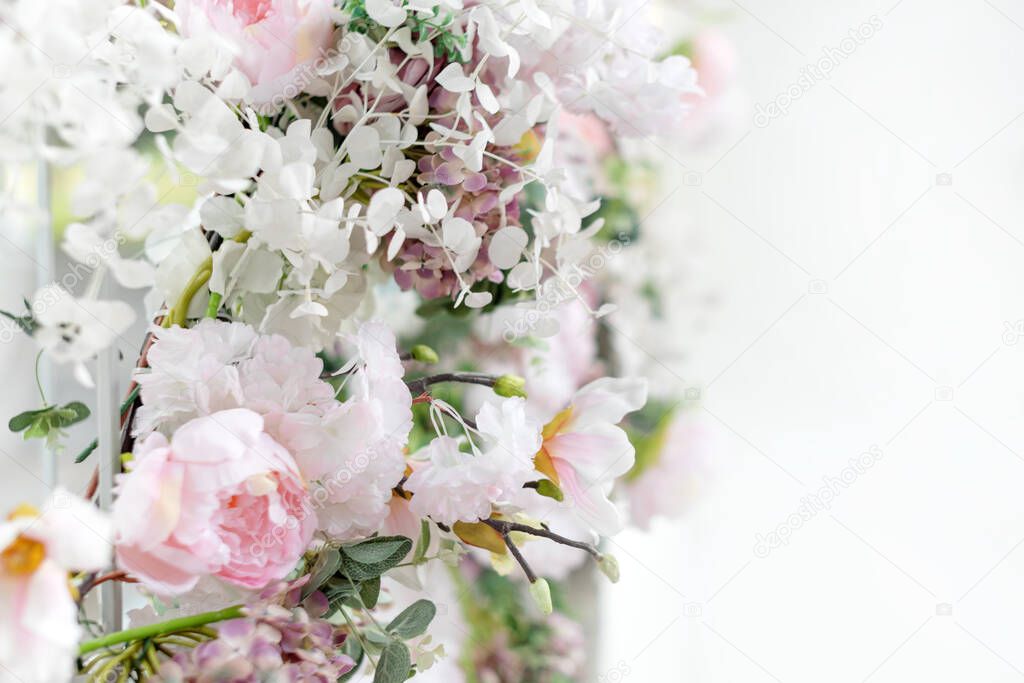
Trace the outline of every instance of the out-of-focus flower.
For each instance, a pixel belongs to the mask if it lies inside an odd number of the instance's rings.
[[[149,588],[160,595],[181,593],[194,587],[201,576],[211,574],[244,587],[259,588],[291,571],[311,540],[315,527],[308,492],[291,454],[264,432],[263,418],[251,411],[237,408],[190,421],[176,431],[170,442],[160,433],[151,434],[137,445],[131,471],[120,477],[114,510],[119,565],[138,577]]]
[[[618,509],[608,498],[609,490],[615,479],[629,471],[635,462],[635,451],[625,432],[617,425],[626,414],[642,407],[646,401],[646,381],[641,379],[602,378],[590,383],[576,392],[568,407],[557,414],[544,427],[543,444],[536,457],[537,469],[558,484],[571,502],[576,513],[600,534],[610,536],[621,530],[622,522]]]
[[[218,636],[191,649],[180,652],[163,664],[156,679],[164,683],[205,683],[209,681],[230,681],[234,683],[259,683],[270,680],[286,683],[313,682],[332,682],[353,669],[356,662],[338,651],[346,636],[345,632],[322,618],[327,606],[326,598],[317,591],[300,604],[298,594],[305,579],[291,584],[273,584],[262,592],[259,599],[246,606],[245,617],[224,622],[216,626]]]
[[[333,0],[177,0],[175,10],[181,19],[183,34],[188,37],[212,33],[227,41],[236,49],[235,64],[248,78],[253,87],[251,95],[254,102],[266,103],[283,94],[290,97],[298,93],[304,84],[296,81],[304,68],[308,68],[318,58],[324,58],[331,43],[334,27],[331,15]]]
[[[69,570],[97,571],[108,566],[111,559],[112,527],[107,517],[90,504],[59,488],[41,512],[25,505],[17,507],[0,526],[0,680],[4,683],[58,683],[71,680],[81,630],[77,621],[77,608],[69,581]]]
[[[34,337],[40,346],[58,363],[82,363],[113,343],[115,339],[126,331],[134,321],[135,315],[129,304],[119,301],[103,301],[85,298],[76,299],[68,291],[56,284],[51,284],[35,293],[31,306],[33,315],[38,325],[34,332]]]
[[[650,443],[644,446],[652,449],[653,461],[648,463],[636,476],[627,480],[622,490],[629,502],[629,514],[631,522],[642,529],[649,529],[653,519],[657,517],[677,517],[682,514],[690,502],[701,477],[703,466],[703,449],[705,436],[693,416],[680,413],[667,418],[670,422],[663,428],[655,432]]]

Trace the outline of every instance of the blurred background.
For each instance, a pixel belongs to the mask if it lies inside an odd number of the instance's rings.
[[[678,276],[678,327],[652,332],[625,311],[611,315],[612,342],[638,365],[685,397],[686,416],[695,433],[690,487],[678,490],[680,517],[623,533],[608,544],[622,565],[622,582],[599,589],[600,636],[592,657],[595,681],[1008,681],[1024,679],[1024,654],[1019,645],[1024,567],[1024,438],[1022,376],[1024,340],[1024,194],[1024,91],[1016,86],[1024,65],[1024,6],[1005,0],[650,2],[669,31],[689,38],[709,96],[696,110],[690,136],[668,143],[639,140],[629,153],[652,164],[658,178],[641,223],[665,244],[649,266]],[[11,245],[1,271],[0,309],[19,310],[21,297],[69,266],[37,229],[45,215],[33,221],[3,219],[2,235]],[[1,432],[3,506],[44,497],[49,454],[5,430]],[[0,352],[6,390],[0,396],[2,415],[13,415],[34,390],[33,342],[4,328]],[[89,474],[64,457],[57,477],[78,491]],[[51,400],[91,399],[90,389],[46,385]],[[83,444],[94,430],[90,422],[72,429],[70,444]],[[138,349],[125,347],[125,373]],[[142,323],[125,338],[142,339]]]

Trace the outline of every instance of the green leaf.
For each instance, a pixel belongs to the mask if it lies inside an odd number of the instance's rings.
[[[431,537],[431,530],[430,523],[425,519],[421,521],[421,530],[415,553],[412,562],[417,565],[423,561],[429,548]]]
[[[561,489],[553,482],[547,479],[543,479],[539,481],[538,480],[536,489],[538,494],[542,496],[548,497],[560,502],[564,500],[564,495]]]
[[[303,598],[307,597],[319,588],[332,577],[336,574],[341,565],[341,554],[336,548],[328,548],[319,554],[310,571],[310,579],[303,588],[302,593]]]
[[[90,415],[90,411],[85,404],[76,401],[60,406],[47,406],[43,408],[21,413],[10,419],[8,425],[12,432],[24,431],[24,438],[47,438],[64,428],[82,421]]]
[[[412,548],[412,540],[400,536],[372,538],[355,545],[342,547],[342,571],[346,577],[355,582],[361,582],[376,578],[400,563]]]
[[[90,416],[90,410],[83,402],[74,401],[65,405],[65,408],[71,410],[75,415],[75,423],[84,420]]]
[[[364,564],[374,564],[384,561],[396,553],[410,539],[400,536],[391,537],[375,537],[354,545],[344,546],[343,550],[346,556],[355,561]]]
[[[419,599],[396,616],[386,627],[388,631],[405,640],[416,637],[424,633],[436,614],[436,606],[430,600]]]
[[[371,609],[375,607],[379,599],[381,584],[380,576],[365,582],[360,585],[359,592],[360,599],[363,607],[367,609]]]
[[[401,683],[409,677],[411,666],[411,656],[409,650],[403,642],[392,640],[383,650],[378,661],[378,665],[372,683]]]
[[[52,406],[49,406],[39,409],[22,412],[10,419],[8,425],[11,432],[19,432],[29,427],[36,421],[36,417],[49,411]]]

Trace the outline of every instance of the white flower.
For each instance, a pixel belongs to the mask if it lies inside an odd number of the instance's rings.
[[[227,323],[205,318],[192,328],[153,328],[155,340],[148,353],[149,368],[136,372],[135,379],[141,388],[142,405],[138,411],[134,431],[139,436],[155,430],[170,434],[179,426],[196,417],[231,408],[242,407],[243,397],[237,362],[249,357],[256,338],[254,330],[243,323]]]
[[[57,284],[51,284],[38,291],[32,301],[32,312],[38,326],[33,335],[39,345],[58,363],[72,362],[81,363],[92,358],[100,351],[108,347],[131,326],[135,318],[135,313],[128,304],[118,301],[104,301],[92,299],[77,299]]]
[[[483,451],[471,443],[471,452],[461,452],[458,441],[448,436],[437,437],[420,454],[429,460],[416,469],[403,487],[413,495],[410,505],[413,512],[449,525],[457,521],[471,522],[489,517],[494,506],[500,506],[515,499],[526,482],[537,477],[532,458],[541,446],[540,424],[527,418],[523,398],[509,398],[497,405],[485,404],[477,416],[477,426],[484,443]]]
[[[22,505],[4,522],[0,523],[0,681],[23,683],[60,683],[71,680],[82,630],[77,622],[77,607],[69,586],[69,570],[96,571],[109,567],[112,551],[112,529],[109,519],[90,504],[61,489],[56,489],[42,513]]]
[[[429,459],[411,474],[403,487],[413,495],[410,505],[413,512],[422,517],[429,517],[439,523],[450,525],[458,521],[473,522],[489,517],[492,509],[492,500],[502,495],[501,472],[496,468],[491,467],[478,455],[461,451],[457,440],[443,435],[435,439],[419,453]]]

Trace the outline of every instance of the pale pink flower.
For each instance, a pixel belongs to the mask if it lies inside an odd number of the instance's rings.
[[[257,336],[251,327],[242,323],[228,323],[212,319],[204,319],[192,328],[173,326],[169,328],[153,327],[155,340],[148,353],[148,367],[136,372],[134,379],[140,386],[142,405],[138,411],[134,428],[134,434],[143,435],[158,429],[167,434],[193,418],[221,410],[240,407],[243,402],[241,382],[236,364],[250,355]]]
[[[429,517],[439,523],[451,525],[458,521],[473,522],[491,516],[492,500],[501,495],[503,490],[499,477],[500,472],[486,463],[483,458],[475,454],[461,451],[458,442],[454,438],[443,436],[434,440],[420,453],[430,459],[412,473],[404,485],[405,489],[413,494],[410,506],[413,512],[422,517]]]
[[[314,79],[314,61],[329,57],[334,27],[331,12],[334,4],[333,0],[177,0],[175,10],[180,18],[182,31],[186,37],[214,33],[231,44],[237,51],[234,62],[238,69],[247,76],[253,87],[251,97],[255,103],[268,103],[278,97],[293,97]]]
[[[630,521],[641,529],[648,530],[655,517],[673,518],[681,516],[696,495],[704,470],[704,448],[706,437],[703,430],[692,415],[677,414],[671,417],[658,446],[658,451],[655,461],[651,463],[635,478],[626,483],[623,490],[629,503]]]
[[[550,420],[543,429],[543,444],[536,458],[537,468],[559,485],[581,519],[602,535],[611,536],[622,529],[622,521],[618,510],[607,496],[615,479],[630,471],[635,461],[635,451],[625,432],[617,425],[627,413],[637,410],[646,403],[647,389],[646,380],[627,378],[602,378],[588,384],[576,392],[569,405]]]
[[[540,424],[526,416],[524,399],[510,397],[499,404],[485,404],[477,415],[476,422],[483,449],[470,440],[470,452],[461,452],[458,441],[448,436],[438,437],[420,453],[427,458],[409,477],[403,488],[413,494],[410,506],[414,513],[448,525],[458,521],[472,522],[489,517],[493,507],[513,502],[527,481],[538,478],[532,459],[541,446]]]
[[[110,565],[112,532],[108,518],[86,502],[58,488],[41,513],[28,506],[18,507],[0,527],[0,681],[24,683],[58,683],[71,680],[81,631],[77,621],[77,608],[69,583],[69,570],[98,571]]]
[[[242,587],[259,588],[290,573],[310,542],[316,526],[305,484],[289,452],[264,432],[263,418],[250,410],[234,409],[189,421],[175,432],[170,442],[161,433],[152,434],[136,445],[132,470],[120,478],[114,510],[119,565],[139,578],[146,586],[160,594],[179,594],[194,587],[202,575],[214,575]]]

